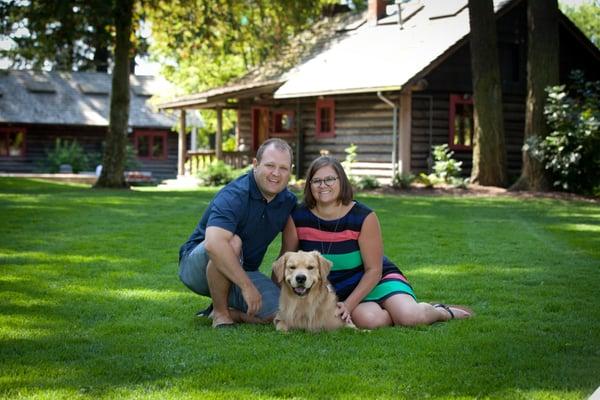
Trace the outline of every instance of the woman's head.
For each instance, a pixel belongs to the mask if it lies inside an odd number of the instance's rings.
[[[346,205],[352,201],[353,197],[353,193],[352,186],[340,162],[335,158],[328,156],[320,156],[312,162],[308,169],[304,191],[304,202],[308,208],[312,208],[316,206],[319,192],[324,189],[330,189],[337,194],[336,201]]]

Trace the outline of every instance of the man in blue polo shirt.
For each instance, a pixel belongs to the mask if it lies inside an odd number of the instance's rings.
[[[293,157],[292,150],[286,142],[280,139],[269,139],[260,146],[253,162],[253,170],[232,182],[219,191],[207,208],[193,233],[180,249],[179,260],[180,269],[179,276],[183,283],[195,293],[211,297],[213,302],[212,327],[226,327],[238,322],[262,323],[271,321],[278,309],[279,288],[266,276],[258,271],[268,247],[285,225],[289,215],[298,202],[296,196],[287,189]]]

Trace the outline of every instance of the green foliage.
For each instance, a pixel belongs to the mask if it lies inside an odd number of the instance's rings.
[[[433,152],[435,163],[433,168],[434,170],[434,174],[437,179],[446,183],[451,183],[451,178],[460,176],[462,162],[453,159],[454,152],[449,149],[447,144],[433,146]]]
[[[598,17],[600,14],[600,2],[597,0],[587,3],[581,3],[578,7],[562,6],[561,4],[561,9],[594,44],[598,47],[600,47],[600,18]]]
[[[378,180],[374,177],[369,175],[365,175],[360,177],[356,185],[359,190],[370,190],[378,188],[381,186]]]
[[[427,187],[432,187],[437,184],[449,184],[456,187],[466,187],[470,179],[464,179],[460,177],[461,168],[462,162],[453,159],[454,152],[449,149],[447,144],[443,144],[441,145],[433,146],[432,150],[435,162],[433,169],[433,173],[429,174],[421,173],[416,179]]]
[[[294,35],[310,25],[319,15],[322,4],[330,2],[322,0],[275,1],[271,0],[244,1],[211,0],[178,0],[162,3],[157,7],[147,7],[147,15],[152,24],[153,40],[151,47],[153,58],[165,66],[162,72],[170,80],[179,83],[183,90],[188,93],[220,85],[240,76],[268,59],[280,57],[285,46]]]
[[[369,331],[342,330],[328,333],[276,332],[272,324],[252,325],[241,324],[230,330],[211,330],[210,321],[193,315],[211,301],[188,290],[177,277],[177,252],[218,189],[206,188],[190,191],[166,191],[149,187],[127,191],[103,191],[30,180],[0,178],[0,339],[0,398],[13,400],[206,399],[276,400],[281,399],[463,399],[501,399],[564,400],[587,399],[599,385],[598,338],[600,315],[598,303],[600,240],[598,205],[585,202],[539,199],[421,196],[359,195],[358,199],[378,213],[386,254],[407,275],[420,301],[467,304],[477,312],[473,319],[413,328],[392,327]],[[279,253],[280,242],[273,242],[259,270],[270,275],[270,266]]]
[[[76,140],[69,141],[57,138],[54,146],[52,149],[46,150],[46,166],[50,173],[58,173],[61,165],[66,164],[70,165],[74,173],[89,169],[89,160],[81,146]]]
[[[232,181],[244,173],[248,171],[248,168],[240,169],[235,169],[221,160],[217,160],[208,165],[204,168],[198,171],[197,176],[205,186],[219,186],[224,185]]]
[[[357,153],[358,147],[353,143],[345,149],[346,157],[341,163],[348,177],[353,177],[352,169],[357,157]]]
[[[414,182],[416,178],[415,175],[409,173],[405,173],[401,174],[397,172],[393,179],[391,184],[393,188],[398,189],[406,189],[410,188],[412,183]]]
[[[592,194],[600,189],[600,81],[592,82],[585,82],[581,71],[576,71],[571,74],[572,83],[569,87],[562,85],[547,88],[548,98],[544,113],[551,131],[547,137],[540,141],[529,141],[526,145],[526,149],[535,157],[542,161],[551,175],[554,186],[563,190],[587,194]]]
[[[0,48],[0,56],[12,61],[13,67],[40,69],[49,67],[55,70],[77,70],[81,71],[88,70],[106,71],[113,59],[114,35],[113,2],[104,0],[91,0],[85,1],[73,0],[51,1],[0,1],[0,33],[11,39],[15,44],[14,48]],[[147,48],[146,40],[137,29],[138,34],[133,39],[137,55],[143,55]],[[134,24],[140,25],[141,16],[134,19]]]
[[[132,171],[137,170],[142,166],[138,159],[136,151],[132,144],[127,144],[125,149],[126,153],[125,168],[126,171]],[[89,162],[90,167],[92,168],[103,163],[103,153],[104,155],[105,141],[102,144],[102,152],[99,153],[97,152],[90,153],[88,156]]]

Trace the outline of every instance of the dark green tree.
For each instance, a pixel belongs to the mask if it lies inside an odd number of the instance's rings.
[[[521,175],[512,188],[516,190],[529,190],[544,191],[550,188],[549,181],[543,163],[531,155],[527,150],[527,143],[534,141],[542,141],[548,135],[549,131],[544,114],[544,107],[546,103],[546,88],[559,84],[558,33],[558,5],[557,0],[542,1],[528,1],[527,6],[528,33],[527,76],[527,89],[523,159]]]
[[[106,72],[109,64],[112,45],[113,23],[111,13],[111,2],[100,0],[47,0],[27,1],[7,0],[0,3],[0,15],[3,19],[0,23],[0,34],[14,42],[15,46],[10,49],[0,50],[0,56],[11,60],[15,68],[49,69],[66,71],[75,70],[93,70]]]
[[[502,95],[500,73],[498,58],[496,31],[493,0],[468,0],[471,32],[470,39],[472,74],[474,97],[474,133],[473,162],[471,178],[471,182],[491,186],[504,186],[506,182],[506,162],[505,139],[502,108]]]
[[[103,167],[102,172],[95,185],[96,188],[119,188],[127,186],[124,176],[126,158],[127,132],[129,115],[130,97],[129,71],[131,48],[131,37],[133,18],[133,6],[134,0],[115,0],[112,14],[114,18],[116,34],[114,57],[114,67],[112,75],[112,86],[110,102],[110,112],[109,125],[106,137],[105,151],[103,157]]]

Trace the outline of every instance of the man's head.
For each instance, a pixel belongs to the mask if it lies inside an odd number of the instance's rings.
[[[253,161],[254,172],[254,176],[259,189],[268,202],[287,187],[291,173],[293,156],[293,152],[290,146],[283,140],[277,138],[273,138],[264,142],[259,148],[257,152],[256,157]]]

